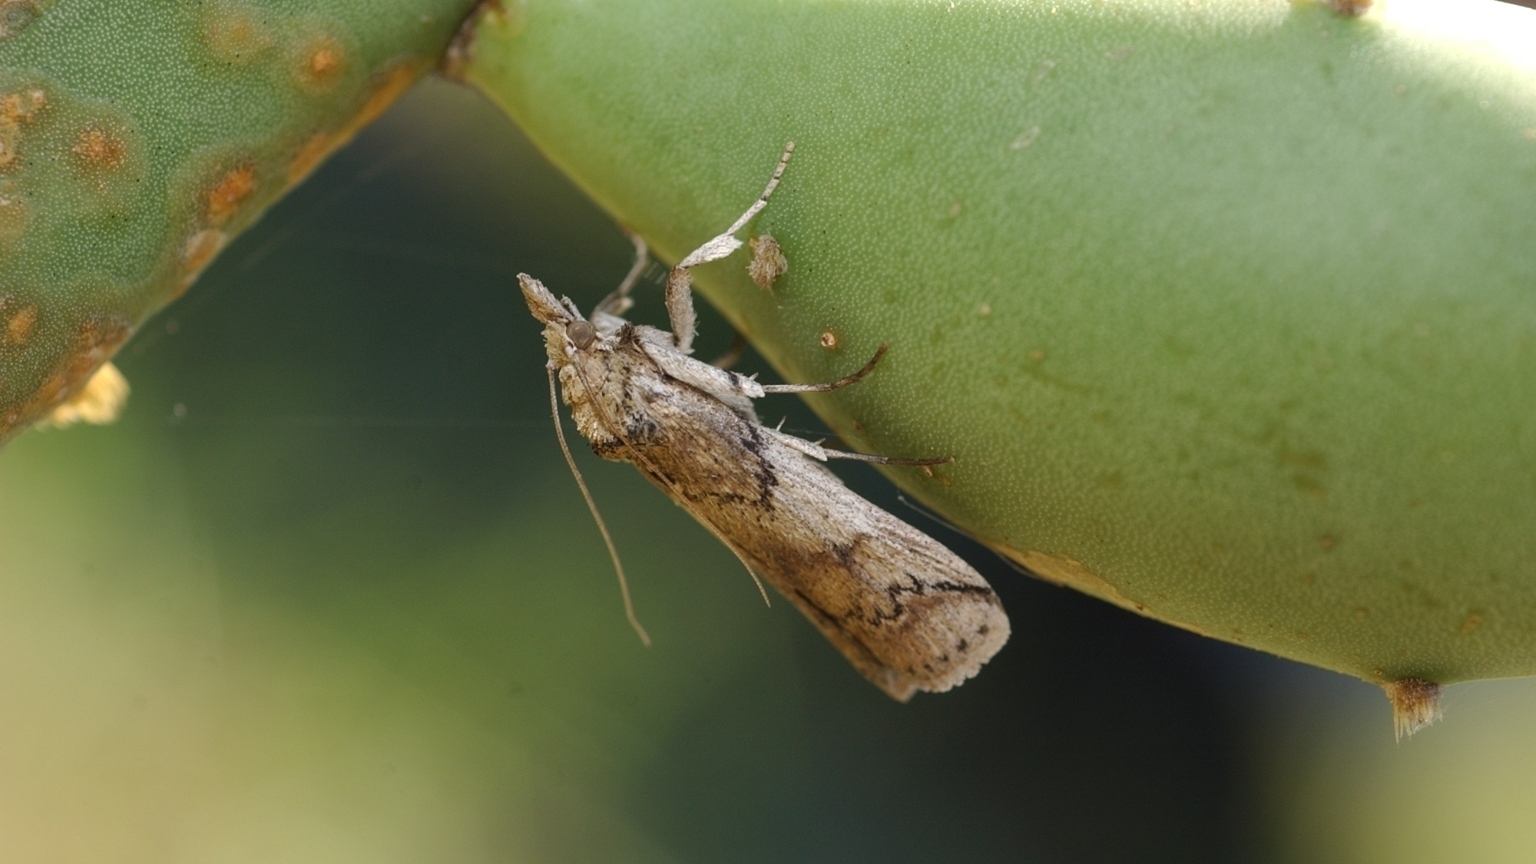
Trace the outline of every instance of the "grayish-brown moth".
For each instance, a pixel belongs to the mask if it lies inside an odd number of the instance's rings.
[[[585,319],[569,298],[557,298],[536,279],[520,273],[520,287],[534,316],[543,323],[556,428],[564,448],[554,389],[555,375],[578,428],[601,458],[629,462],[728,546],[754,575],[767,580],[808,617],[863,675],[897,700],[906,701],[917,690],[944,692],[971,677],[1005,644],[1011,628],[996,594],[976,571],[938,542],[853,493],[820,463],[831,457],[922,466],[950,460],[899,460],[831,450],[760,424],[751,401],[770,393],[825,391],[855,383],[872,372],[885,347],[862,370],[833,383],[810,385],[768,385],[690,357],[696,322],[691,297],[691,267],[724,258],[743,245],[734,235],[765,207],[794,148],[791,142],[761,197],[725,232],[703,244],[669,272],[665,296],[672,332],[624,321],[630,291],[648,262],[644,243],[635,237],[637,261],[626,280]],[[600,526],[623,584],[622,566],[583,483],[581,488]],[[646,642],[625,589],[625,606],[636,629]]]

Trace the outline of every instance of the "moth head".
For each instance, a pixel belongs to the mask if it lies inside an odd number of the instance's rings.
[[[559,364],[571,355],[571,349],[586,350],[598,339],[598,333],[593,324],[584,319],[569,298],[556,298],[542,283],[526,274],[519,274],[519,283],[525,299],[533,315],[545,325],[545,337],[550,358]]]

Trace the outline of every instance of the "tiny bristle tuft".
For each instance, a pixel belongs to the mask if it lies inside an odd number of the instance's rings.
[[[1393,708],[1395,737],[1399,741],[1432,724],[1441,718],[1440,696],[1442,689],[1440,685],[1423,679],[1407,678],[1387,683],[1383,687]]]
[[[771,235],[766,233],[749,240],[749,244],[754,254],[748,265],[749,276],[761,289],[770,290],[775,280],[784,275],[788,269],[788,263],[779,245]]]
[[[81,422],[98,426],[115,422],[126,404],[130,389],[128,381],[112,363],[106,362],[99,367],[80,391],[71,399],[53,410],[43,423],[54,428],[66,428]]]

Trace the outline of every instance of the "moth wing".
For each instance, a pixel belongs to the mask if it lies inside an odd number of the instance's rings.
[[[864,676],[897,700],[907,701],[915,691],[943,692],[974,676],[1008,639],[1011,625],[995,593],[977,572],[943,545],[849,490],[829,472],[798,453],[785,454],[804,479],[779,485],[792,487],[776,504],[811,523],[831,527],[836,538],[820,551],[809,550],[787,557],[780,549],[749,557],[755,569],[801,610]]]
[[[717,396],[667,375],[641,344],[613,353],[610,363],[626,352],[636,361],[626,365],[623,399],[616,399],[604,424],[627,430],[623,437],[636,445],[606,455],[628,461],[726,544],[754,572],[770,583],[808,617],[863,675],[897,700],[905,701],[917,690],[944,692],[971,677],[1007,640],[1010,626],[997,596],[978,573],[943,545],[849,490],[826,468]],[[643,425],[622,418],[643,417]]]
[[[963,683],[1002,647],[1010,633],[1009,621],[995,593],[977,572],[943,545],[849,490],[829,471],[770,435],[759,435],[752,453],[776,481],[767,488],[768,505],[718,504],[713,498],[671,496],[717,536],[753,571],[794,604],[864,676],[898,701],[907,701],[915,691],[941,692]]]

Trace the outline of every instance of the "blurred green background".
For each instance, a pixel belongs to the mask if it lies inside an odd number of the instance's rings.
[[[629,570],[638,611],[656,643],[645,650],[628,627],[603,545],[560,458],[550,424],[540,336],[512,281],[524,269],[589,308],[628,268],[629,247],[612,223],[558,176],[496,110],[467,88],[428,80],[229,249],[188,296],[148,324],[117,358],[135,392],[117,426],[23,435],[0,465],[0,860],[36,862],[985,862],[1536,861],[1536,686],[1523,680],[1452,687],[1444,724],[1394,747],[1385,699],[1362,683],[1195,637],[1016,573],[979,547],[905,508],[873,470],[838,465],[853,487],[950,544],[988,576],[1009,609],[1015,636],[979,677],[955,692],[898,705],[864,682],[786,602],[768,609],[732,555],[629,468],[577,453]],[[799,401],[779,396],[761,405],[763,417],[813,437],[820,426]],[[710,357],[732,341],[728,327],[706,311],[699,355]],[[635,319],[663,322],[659,291],[643,289]]]

